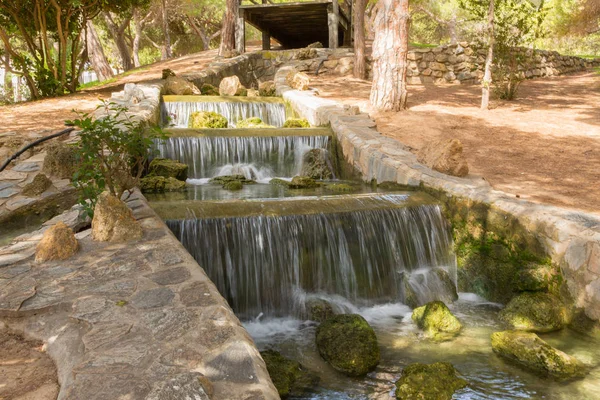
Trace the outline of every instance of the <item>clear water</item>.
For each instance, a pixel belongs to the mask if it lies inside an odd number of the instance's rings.
[[[213,136],[211,137],[173,137],[156,143],[160,157],[174,159],[189,165],[188,176],[192,179],[199,179],[225,175],[242,174],[248,179],[263,180],[274,177],[292,177],[300,173],[302,166],[302,157],[309,149],[327,149],[331,139],[327,136],[276,136],[254,137],[226,136]]]
[[[188,101],[173,101],[163,102],[161,108],[161,117],[163,126],[167,126],[185,128],[189,127],[189,118],[192,112],[201,111],[209,111],[216,112],[227,118],[230,128],[235,128],[237,121],[253,117],[258,117],[267,124],[277,127],[282,127],[286,119],[286,111],[285,104],[281,102],[241,101],[228,101],[226,98],[219,101],[200,101],[196,102]]]
[[[584,379],[566,383],[559,383],[539,377],[505,361],[493,353],[490,342],[490,334],[504,328],[498,323],[497,314],[502,306],[487,302],[473,294],[460,293],[460,300],[449,306],[465,326],[460,336],[452,341],[437,344],[422,338],[412,321],[410,308],[400,303],[392,303],[361,307],[351,306],[349,311],[361,314],[375,329],[381,349],[382,360],[376,370],[364,378],[349,378],[334,370],[321,359],[314,343],[316,324],[312,322],[290,317],[284,318],[261,318],[244,321],[244,325],[255,341],[260,350],[272,348],[297,361],[321,377],[319,388],[302,398],[311,399],[394,399],[394,383],[400,376],[402,368],[414,362],[429,363],[441,361],[451,362],[469,383],[469,387],[456,393],[454,399],[467,400],[508,399],[589,400],[600,398],[600,370],[597,365],[600,358],[600,342],[566,330],[540,336],[552,345],[578,358],[590,367],[591,371]]]

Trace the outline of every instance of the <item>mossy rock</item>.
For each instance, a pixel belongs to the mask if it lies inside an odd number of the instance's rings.
[[[46,146],[46,154],[42,170],[47,175],[56,177],[62,179],[71,179],[75,171],[77,165],[76,158],[76,150],[74,146],[66,144],[62,142],[56,142]]]
[[[311,178],[306,176],[294,176],[288,186],[292,189],[300,189],[313,188],[318,186],[314,179]]]
[[[187,180],[188,169],[188,165],[175,160],[168,159],[162,158],[155,158],[150,162],[149,167],[149,176],[161,176],[167,178],[172,177],[178,180],[183,181]]]
[[[290,118],[285,121],[283,128],[310,128],[310,123],[305,119]]]
[[[588,317],[585,313],[583,309],[575,311],[572,321],[569,325],[569,328],[574,331],[600,340],[600,321],[596,321]]]
[[[319,325],[316,332],[316,344],[321,357],[335,369],[349,376],[363,376],[374,369],[380,361],[380,352],[376,336],[374,331],[364,318],[356,314],[341,314],[328,319]]]
[[[269,184],[279,186],[285,187],[289,187],[290,186],[290,182],[283,179],[278,178],[274,178],[270,180]]]
[[[353,186],[348,184],[340,183],[338,184],[328,184],[324,186],[325,189],[329,191],[336,192],[348,193],[358,190]]]
[[[269,125],[265,123],[258,117],[252,117],[243,120],[239,120],[236,124],[236,128],[245,129],[270,128],[276,128],[273,126]]]
[[[224,185],[228,183],[235,182],[239,182],[243,184],[252,184],[256,183],[254,180],[248,179],[243,175],[223,175],[225,176],[220,176],[210,179],[209,183]]]
[[[316,322],[320,323],[336,315],[331,304],[327,301],[322,299],[311,299],[306,302],[306,307],[309,319]]]
[[[219,89],[211,84],[206,83],[201,86],[200,90],[202,95],[211,96],[219,96]]]
[[[516,331],[505,331],[501,332],[496,332],[491,335],[491,340],[493,351],[499,355],[512,361],[528,369],[558,380],[566,380],[581,377],[585,375],[585,366],[577,359],[551,346],[541,339],[535,333]]]
[[[457,372],[452,364],[444,362],[438,362],[431,364],[423,364],[419,363],[411,364],[403,369],[401,377],[396,383],[396,399],[407,400],[415,400],[419,399],[428,400],[451,400],[455,392],[466,387],[469,382],[457,376]]]
[[[551,291],[556,293],[560,284],[562,277],[556,268],[550,265],[529,263],[526,267],[518,272],[515,278],[515,286],[518,291]]]
[[[52,182],[45,174],[41,173],[35,176],[32,182],[28,184],[23,188],[22,195],[30,197],[35,197],[40,195],[46,191],[46,190],[52,186]]]
[[[331,164],[328,158],[328,152],[324,149],[312,149],[304,153],[300,175],[312,178],[313,179],[329,179],[333,177],[333,174],[331,168]]]
[[[404,279],[404,304],[405,304],[411,308],[414,309],[420,306],[418,297],[415,291],[412,287],[409,282],[409,279]]]
[[[298,396],[312,389],[318,384],[319,380],[318,376],[306,370],[300,363],[286,358],[276,351],[272,350],[267,350],[260,353],[267,367],[267,369],[272,381],[276,388],[280,397],[284,399],[290,396]]]
[[[514,297],[499,314],[499,318],[511,329],[534,332],[549,332],[559,330],[567,326],[571,318],[571,314],[569,310],[558,297],[548,293],[540,292],[525,292]]]
[[[241,190],[243,187],[243,185],[241,181],[232,181],[225,183],[223,186],[223,188],[227,190],[234,191]]]
[[[186,181],[181,181],[173,177],[155,176],[146,176],[140,180],[140,188],[143,193],[158,193],[176,191],[182,190],[186,188]]]
[[[434,301],[413,310],[412,319],[420,329],[424,330],[425,336],[435,341],[442,341],[449,340],[458,335],[462,328],[460,321],[456,318],[442,301]]]
[[[377,187],[384,190],[397,191],[402,191],[407,189],[405,185],[402,185],[395,182],[389,181],[385,181],[380,183],[379,184],[378,182]]]
[[[455,282],[453,281],[447,271],[441,268],[437,268],[434,272],[442,285],[444,289],[443,293],[440,293],[440,298],[444,298],[446,301],[453,302],[459,299]]]
[[[272,97],[276,96],[276,86],[274,82],[275,81],[264,81],[266,82],[261,82],[259,85],[259,95],[261,96],[268,97]]]
[[[228,128],[228,122],[226,118],[222,115],[215,112],[205,111],[195,111],[197,112],[192,112],[189,118],[189,123],[188,127],[194,129],[210,128],[211,129]]]

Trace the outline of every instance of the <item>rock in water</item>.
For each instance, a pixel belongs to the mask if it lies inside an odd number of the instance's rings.
[[[349,376],[362,376],[373,370],[378,365],[380,358],[380,353],[376,336],[372,328],[362,316],[354,314],[341,314],[328,319],[319,325],[316,332],[316,344],[321,357],[335,369]]]
[[[425,364],[417,363],[409,365],[403,369],[401,377],[396,383],[396,399],[409,400],[415,400],[419,399],[428,400],[451,400],[455,391],[465,388],[468,384],[466,380],[458,377],[455,369],[450,363],[442,362],[438,362],[433,364]]]
[[[445,341],[457,336],[462,328],[460,321],[455,317],[444,303],[440,301],[434,301],[413,310],[412,319],[417,325],[421,329],[425,332],[425,336],[436,341]]]
[[[247,90],[241,83],[238,76],[231,76],[226,78],[225,78],[220,82],[219,87],[219,92],[221,96],[243,96],[247,94]]]
[[[301,364],[295,361],[283,357],[279,352],[272,350],[261,351],[261,356],[265,362],[269,374],[273,383],[282,399],[284,399],[291,395],[297,396],[311,389],[319,383],[319,377],[305,370]]]
[[[228,128],[228,122],[226,117],[215,112],[205,111],[197,111],[190,114],[188,127],[194,129],[210,128],[211,129]]]
[[[585,374],[585,367],[579,360],[551,346],[541,339],[534,333],[515,331],[504,331],[502,332],[496,332],[491,335],[491,339],[492,347],[494,352],[529,369],[550,377],[563,380],[581,377]]]
[[[309,89],[310,79],[306,73],[293,71],[288,74],[287,79],[287,83],[291,88],[302,91]]]
[[[322,299],[311,299],[306,302],[306,309],[308,314],[308,318],[313,321],[320,323],[336,315],[331,304],[327,301]]]
[[[243,129],[249,129],[270,128],[275,128],[274,126],[264,123],[261,118],[257,117],[252,117],[250,118],[249,118],[237,121],[236,126],[236,128]]]
[[[283,128],[310,128],[310,123],[305,119],[294,118],[290,118],[285,121]]]
[[[186,188],[186,183],[175,178],[171,177],[166,178],[162,176],[146,176],[140,180],[140,188],[143,193],[158,193],[176,191],[182,190]]]
[[[78,242],[71,228],[62,222],[59,222],[45,231],[41,241],[37,244],[35,258],[36,262],[42,262],[54,260],[63,260],[67,259],[76,253],[78,249]]]
[[[469,171],[468,165],[463,153],[463,146],[459,139],[451,139],[432,142],[424,147],[418,152],[417,157],[420,162],[437,171],[449,175],[463,177],[467,175]]]
[[[275,81],[264,81],[266,82],[261,82],[259,85],[259,95],[262,96],[267,97],[271,97],[276,96],[276,86],[274,82]]]
[[[159,176],[167,178],[171,177],[184,182],[187,178],[188,169],[188,165],[175,160],[168,159],[162,158],[154,158],[151,162],[149,166],[149,176]]]
[[[141,238],[143,233],[141,226],[125,203],[105,191],[98,198],[94,211],[94,216],[92,222],[92,239],[99,241],[122,242]]]
[[[314,179],[331,179],[333,176],[328,159],[328,152],[324,149],[312,149],[303,154],[302,166],[300,174]]]
[[[169,76],[166,80],[164,87],[164,94],[169,95],[197,95],[201,94],[200,90],[192,83],[183,78],[173,76]]]
[[[570,323],[571,315],[569,310],[558,297],[548,293],[538,292],[525,292],[514,297],[499,314],[499,318],[508,325],[511,329],[534,332],[549,332],[562,329]]]
[[[594,320],[588,317],[582,309],[576,311],[574,316],[569,326],[570,329],[581,334],[600,339],[600,321]]]
[[[306,176],[294,176],[288,186],[288,187],[292,189],[299,189],[312,188],[317,186],[317,184],[314,179],[311,178]]]
[[[45,191],[52,186],[52,181],[44,174],[40,173],[35,176],[32,182],[26,185],[23,189],[22,194],[26,196],[32,197],[41,195]]]

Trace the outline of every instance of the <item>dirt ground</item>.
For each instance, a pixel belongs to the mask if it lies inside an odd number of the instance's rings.
[[[409,86],[409,110],[402,112],[372,113],[368,105],[370,82],[324,75],[313,79],[312,86],[318,89],[321,96],[338,99],[344,103],[358,105],[376,119],[379,131],[402,142],[416,152],[426,143],[436,139],[457,138],[462,141],[471,174],[483,177],[495,188],[534,201],[600,213],[600,75],[592,71],[557,77],[532,80],[523,83],[517,100],[512,102],[494,101],[490,111],[479,110],[480,87],[463,85],[443,86]]]
[[[21,336],[0,327],[0,374],[0,400],[56,400],[59,389],[57,381],[56,367],[48,355],[42,351],[42,343],[37,341],[25,339]]]

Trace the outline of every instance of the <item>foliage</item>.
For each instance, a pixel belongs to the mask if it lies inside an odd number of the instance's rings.
[[[66,122],[81,129],[79,146],[76,151],[77,168],[72,180],[74,185],[80,192],[80,203],[87,207],[88,213],[92,213],[99,194],[106,190],[115,197],[120,198],[124,192],[129,191],[138,186],[145,164],[152,152],[153,139],[165,137],[161,129],[155,129],[148,134],[145,127],[139,123],[133,121],[127,114],[127,108],[106,101],[98,108],[103,108],[108,114],[104,117],[95,119],[89,114],[80,112],[80,118]]]

